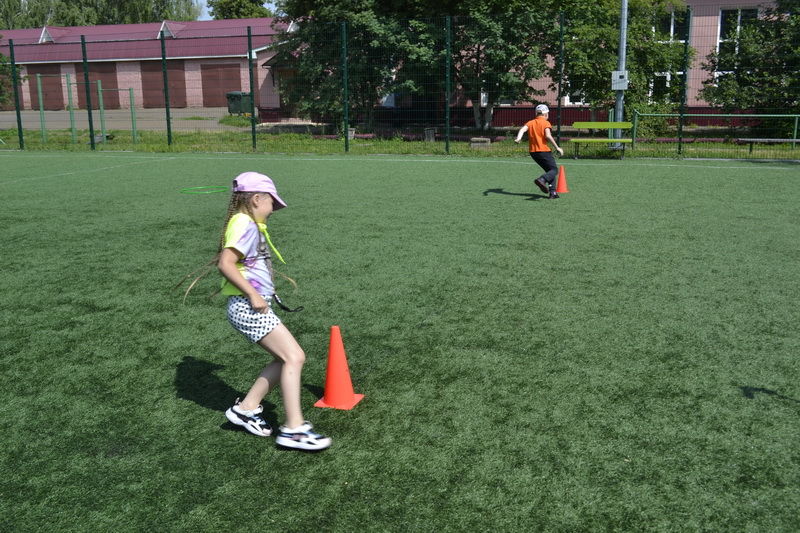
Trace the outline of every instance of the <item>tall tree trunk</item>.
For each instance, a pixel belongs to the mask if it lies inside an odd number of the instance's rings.
[[[484,112],[484,117],[483,130],[488,131],[491,127],[493,120],[494,102],[489,102]]]
[[[480,99],[480,95],[477,100],[473,99],[473,107],[472,105],[475,127],[476,129],[481,130],[481,116]]]

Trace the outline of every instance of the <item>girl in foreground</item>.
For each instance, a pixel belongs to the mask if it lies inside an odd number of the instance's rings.
[[[272,246],[266,226],[266,220],[274,211],[286,207],[286,203],[279,197],[273,181],[267,176],[254,172],[245,172],[233,179],[233,190],[218,261],[218,268],[224,279],[221,293],[228,296],[227,315],[233,327],[273,356],[274,360],[263,369],[245,397],[227,410],[226,415],[229,421],[258,436],[267,437],[273,433],[270,425],[259,416],[263,410],[260,403],[270,390],[280,383],[286,418],[284,425],[280,426],[276,444],[284,447],[305,450],[323,450],[331,445],[331,439],[313,431],[312,425],[303,418],[300,402],[302,368],[305,361],[305,353],[291,333],[271,309],[270,303],[275,293],[270,248],[280,260],[280,253]]]

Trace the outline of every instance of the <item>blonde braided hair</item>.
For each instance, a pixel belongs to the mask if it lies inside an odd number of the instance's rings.
[[[228,224],[231,218],[236,214],[240,212],[245,212],[254,220],[251,207],[251,201],[254,195],[259,193],[249,192],[232,192],[221,233],[217,252],[211,260],[204,264],[199,268],[189,273],[180,280],[172,289],[177,289],[188,279],[194,276],[194,278],[185,291],[183,298],[184,303],[192,289],[216,267],[225,244],[225,236]],[[209,295],[209,299],[218,293],[219,289]]]

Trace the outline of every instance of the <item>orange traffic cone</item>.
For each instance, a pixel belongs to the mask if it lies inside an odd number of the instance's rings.
[[[326,407],[345,410],[350,410],[363,398],[364,394],[354,394],[347,361],[339,326],[331,326],[328,362],[324,395],[322,399],[315,403],[315,407]]]
[[[559,169],[557,184],[555,193],[567,193],[569,192],[566,179],[565,170],[563,166],[560,166]]]

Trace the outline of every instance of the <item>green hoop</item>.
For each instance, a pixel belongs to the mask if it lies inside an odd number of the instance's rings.
[[[224,192],[229,190],[229,187],[225,186],[200,186],[196,187],[190,187],[181,189],[179,193],[188,194],[208,194]]]

